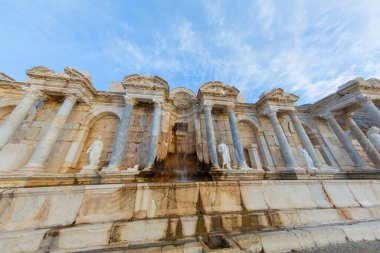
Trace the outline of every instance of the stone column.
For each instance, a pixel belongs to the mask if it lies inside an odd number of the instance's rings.
[[[261,162],[259,157],[257,144],[251,144],[247,145],[247,148],[251,163],[251,164],[254,170],[255,169],[261,171],[263,171]]]
[[[368,156],[377,168],[380,168],[380,155],[372,143],[365,135],[358,126],[352,118],[352,117],[351,113],[346,119],[346,123],[350,129],[352,134],[358,141]]]
[[[283,157],[287,167],[292,170],[298,169],[298,164],[297,166],[296,160],[289,144],[286,136],[277,117],[277,110],[275,109],[269,108],[264,112],[270,119],[272,124],[277,138],[279,142],[280,147],[280,151]]]
[[[368,111],[369,117],[372,122],[375,126],[380,128],[380,111],[370,98],[362,95],[358,95],[357,97],[356,95],[357,100],[359,101],[363,108],[364,108]]]
[[[332,128],[339,140],[342,144],[354,163],[355,167],[363,168],[365,167],[365,163],[358,152],[352,144],[350,139],[339,125],[334,116],[332,113],[326,113],[328,114],[321,116],[326,119]]]
[[[52,149],[58,137],[63,126],[69,117],[71,112],[73,108],[76,103],[77,99],[74,95],[68,94],[60,108],[41,138],[36,147],[28,163],[24,167],[20,169],[21,171],[36,172],[44,172],[44,167],[47,160]]]
[[[228,106],[227,108],[231,132],[235,151],[236,151],[237,157],[237,163],[238,167],[242,170],[245,170],[249,169],[247,165],[243,148],[238,128],[234,111],[232,106]]]
[[[214,133],[212,118],[211,109],[212,111],[212,106],[210,105],[204,105],[205,119],[208,148],[209,158],[211,165],[215,168],[219,169],[218,158],[217,159],[216,143]]]
[[[102,170],[107,173],[120,171],[120,166],[121,168],[124,153],[125,149],[126,142],[128,135],[129,126],[133,110],[133,106],[138,102],[133,98],[128,96],[124,96],[126,104],[124,108],[122,116],[117,132],[113,146],[112,152],[109,164],[107,167]]]
[[[160,101],[154,101],[154,108],[152,124],[150,139],[149,148],[146,167],[144,170],[146,171],[150,171],[155,161],[157,154],[158,139],[159,139],[161,120],[161,114],[162,102]]]
[[[297,111],[291,111],[289,115],[293,125],[304,147],[310,156],[313,161],[315,167],[319,168],[320,170],[322,167],[322,163],[318,156],[316,151],[310,139],[302,125],[300,121],[296,112]]]
[[[0,150],[7,144],[14,134],[15,132],[20,126],[35,102],[40,99],[42,99],[46,96],[41,91],[37,89],[29,88],[23,98],[20,102],[11,113],[0,127]]]

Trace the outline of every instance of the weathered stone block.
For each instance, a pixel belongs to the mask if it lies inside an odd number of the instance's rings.
[[[76,223],[95,223],[113,221],[123,219],[127,220],[133,217],[133,208],[136,196],[136,188],[132,186],[126,187],[123,185],[116,185],[92,186],[86,186],[83,200],[81,204]]]
[[[352,224],[354,225],[336,226],[341,229],[342,229],[347,236],[348,240],[351,241],[355,242],[364,241],[371,241],[376,240],[376,239],[370,228],[364,224]]]
[[[313,197],[310,192],[306,184],[301,181],[269,181],[263,181],[264,194],[266,198],[268,205],[271,209],[281,209],[304,208],[314,208],[318,206],[314,201]]]
[[[264,251],[264,252],[269,253],[274,252],[272,253],[283,252],[288,252],[294,250],[300,250],[302,249],[295,235],[289,232],[283,231],[278,231],[280,232],[276,232],[261,234],[260,237]]]
[[[306,228],[302,230],[309,232],[315,242],[317,247],[321,247],[325,246],[329,244],[341,243],[345,243],[346,241],[346,235],[343,231],[343,230],[336,227],[328,227],[326,226],[324,227]]]
[[[322,183],[326,193],[328,196],[331,202],[337,207],[343,208],[346,207],[354,207],[359,206],[359,204],[354,197],[351,192],[345,180],[339,181],[333,180],[335,181],[323,181]]]
[[[111,228],[112,228],[112,223],[105,223],[103,224],[99,224],[81,225],[76,227],[68,228],[64,228],[59,231],[59,235],[56,244],[57,249],[77,249],[91,247],[103,246],[109,244]]]
[[[40,246],[45,234],[49,229],[40,229],[38,230],[26,230],[18,232],[4,232],[0,233],[0,252],[24,253],[29,252],[36,252],[39,250]]]
[[[257,210],[264,210],[268,209],[268,205],[266,201],[263,189],[262,183],[260,182],[240,182],[240,192],[243,204],[246,209],[250,211]]]

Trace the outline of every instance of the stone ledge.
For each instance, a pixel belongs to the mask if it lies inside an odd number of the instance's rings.
[[[63,233],[58,231],[58,236],[55,240],[54,247],[46,248],[51,252],[94,252],[101,251],[114,252],[119,251],[128,252],[187,253],[202,253],[206,252],[231,253],[243,252],[270,253],[297,251],[350,242],[375,241],[379,236],[378,229],[380,224],[380,220],[368,222],[361,222],[353,224],[320,226],[316,227],[301,227],[293,229],[272,231],[246,232],[243,234],[214,234],[211,236],[222,236],[229,244],[228,248],[218,247],[211,249],[203,242],[201,237],[189,237],[184,239],[160,241],[158,240],[146,240],[142,243],[138,244],[126,241],[114,242],[109,243],[105,234],[104,238],[97,236],[86,236],[83,242],[79,236],[70,235],[71,241],[67,241],[69,237],[65,236],[67,232]],[[43,230],[3,233],[0,237],[0,248],[1,252],[8,252],[12,247],[12,252],[33,252],[39,250],[39,245],[44,246],[43,241],[50,239],[45,234],[48,230]],[[107,224],[101,225],[100,230],[95,228],[94,232],[99,231],[103,232],[108,225]],[[22,242],[30,248],[20,247],[14,247]],[[101,242],[100,245],[87,246],[92,242]],[[67,248],[59,248],[64,245]],[[70,243],[63,245],[62,242]],[[62,240],[63,235],[66,239]]]
[[[121,173],[105,174],[102,176],[97,175],[67,174],[55,174],[51,173],[37,174],[7,173],[0,173],[0,185],[4,188],[36,187],[40,187],[70,185],[92,185],[107,184],[130,183],[154,183],[153,178],[146,178],[140,175],[135,175],[132,173]],[[380,171],[371,170],[360,172],[356,171],[346,172],[342,172],[334,174],[324,174],[308,175],[306,174],[299,176],[293,173],[281,173],[265,172],[265,174],[261,173],[234,173],[230,175],[223,176],[223,180],[218,182],[234,182],[238,181],[242,182],[249,181],[276,180],[296,180],[300,181],[321,180],[333,181],[350,179],[355,180],[380,180]],[[181,182],[169,181],[168,184],[173,184],[200,183],[205,181]],[[217,182],[215,181],[206,181],[209,182]]]

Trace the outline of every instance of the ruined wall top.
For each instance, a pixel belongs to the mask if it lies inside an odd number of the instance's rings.
[[[204,83],[199,89],[197,94],[190,90],[182,87],[171,90],[167,81],[160,77],[156,76],[149,76],[134,74],[125,76],[121,82],[115,82],[111,84],[110,92],[98,91],[94,88],[91,77],[88,73],[69,67],[64,68],[63,72],[58,73],[51,69],[42,66],[38,66],[27,70],[26,73],[28,77],[24,82],[19,82],[3,73],[0,73],[0,82],[3,88],[13,88],[16,90],[22,90],[23,88],[33,86],[33,88],[41,90],[48,95],[59,96],[69,92],[78,97],[79,101],[89,103],[92,101],[106,101],[118,103],[123,100],[119,98],[124,92],[140,101],[145,102],[150,102],[159,100],[171,104],[178,110],[185,110],[191,105],[210,103],[216,106],[233,104],[237,103],[241,105],[249,105],[259,109],[269,105],[274,106],[284,106],[287,108],[294,108],[299,97],[293,94],[285,92],[282,88],[275,88],[268,92],[262,94],[257,102],[253,103],[246,103],[239,99],[240,91],[235,87],[231,85],[227,85],[220,81],[212,81]],[[360,101],[359,95],[370,99],[376,103],[380,100],[380,80],[374,78],[366,80],[360,77],[358,77],[338,87],[337,92],[327,96],[314,103],[307,106],[301,106],[303,111],[311,113],[313,115],[318,115],[325,111],[338,111],[344,108],[356,110]]]

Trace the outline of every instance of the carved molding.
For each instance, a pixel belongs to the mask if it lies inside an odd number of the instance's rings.
[[[200,87],[199,92],[200,94],[205,95],[216,97],[230,97],[234,98],[237,97],[240,91],[236,88],[232,86],[226,85],[219,81],[215,81],[211,82],[208,82],[204,84]]]
[[[265,102],[276,102],[286,104],[294,104],[299,98],[299,97],[293,94],[284,92],[284,90],[280,88],[275,88],[268,92],[261,95],[259,99],[258,104],[262,104]]]
[[[129,75],[124,78],[121,83],[125,89],[149,90],[160,90],[165,92],[165,96],[168,97],[169,95],[169,86],[167,82],[163,79],[157,76],[148,76],[133,74],[134,75]]]

